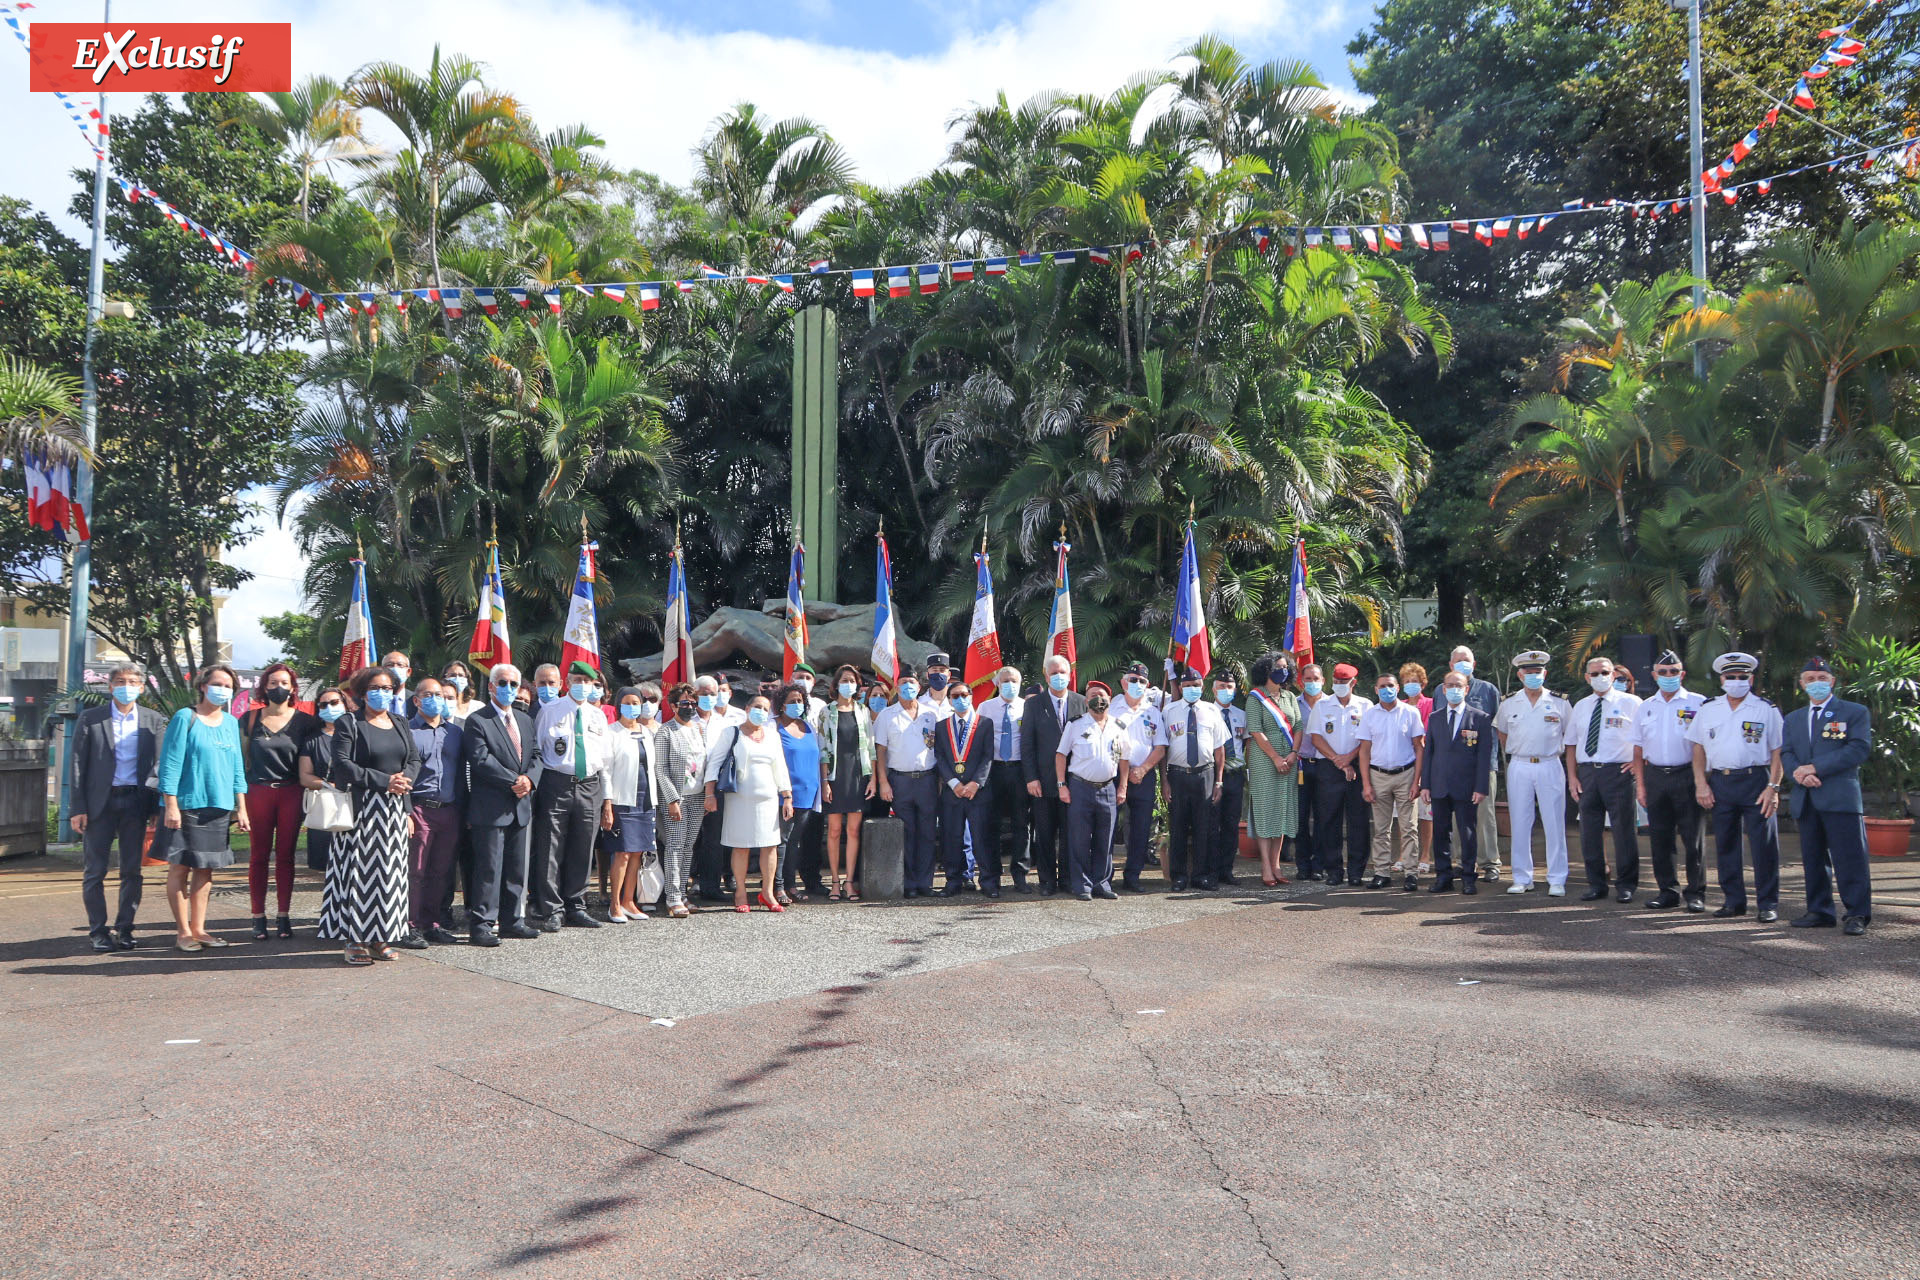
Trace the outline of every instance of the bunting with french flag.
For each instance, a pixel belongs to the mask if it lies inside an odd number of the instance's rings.
[[[995,614],[993,587],[988,553],[983,549],[975,554],[976,572],[976,593],[964,666],[964,682],[972,691],[977,704],[992,695],[993,677],[1002,664]]]
[[[869,661],[875,674],[888,682],[890,688],[897,683],[899,675],[898,649],[891,590],[892,577],[889,552],[882,529],[877,535],[875,631]]]
[[[1195,523],[1188,520],[1173,610],[1169,657],[1176,667],[1185,666],[1204,678],[1211,670],[1210,646],[1194,539]]]
[[[670,690],[680,683],[691,683],[695,678],[695,672],[686,581],[681,547],[676,527],[676,540],[670,556],[663,635],[663,668],[661,682],[663,690]]]
[[[354,572],[340,656],[338,679],[343,682],[374,661],[376,654],[363,558],[357,556],[350,561]]]
[[[574,587],[572,591],[559,665],[564,679],[574,660],[585,662],[597,672],[601,671],[601,660],[594,592],[598,543],[588,540],[582,542]]]
[[[497,543],[490,540],[488,569],[480,592],[475,627],[469,645],[469,662],[485,672],[497,663],[512,663],[512,656]]]
[[[1314,645],[1307,595],[1307,570],[1303,536],[1296,536],[1289,578],[1287,615],[1280,647],[1294,655],[1298,666],[1313,662]]]
[[[1053,544],[1056,554],[1056,575],[1054,584],[1045,657],[1063,656],[1069,662],[1069,688],[1077,688],[1077,648],[1070,595],[1068,556],[1072,545],[1065,540],[1065,529],[1063,524],[1060,539]]]
[[[805,552],[803,543],[796,539],[791,552],[785,611],[782,670],[782,681],[792,682],[796,665],[806,661],[808,631],[804,599],[804,578]]]

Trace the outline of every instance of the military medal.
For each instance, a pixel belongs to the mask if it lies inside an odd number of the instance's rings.
[[[964,778],[968,771],[967,760],[972,742],[984,717],[976,716],[968,717],[968,728],[964,744],[957,739],[954,730],[954,717],[949,717],[946,722],[946,729],[950,745],[953,751],[955,772],[958,777]]]

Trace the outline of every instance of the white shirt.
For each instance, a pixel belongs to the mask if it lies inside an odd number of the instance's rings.
[[[1575,705],[1567,727],[1565,743],[1575,748],[1576,763],[1625,763],[1630,761],[1636,738],[1635,719],[1641,702],[1636,696],[1616,690],[1603,694],[1590,694]],[[1596,751],[1589,756],[1586,746],[1591,720],[1597,711],[1601,716],[1601,731]]]
[[[611,728],[599,705],[588,702],[577,703],[570,696],[557,699],[541,708],[534,732],[546,767],[572,777],[575,771],[573,754],[576,719],[581,728],[585,748],[587,777],[606,774],[611,753]]]
[[[1687,735],[1693,720],[1706,698],[1683,688],[1671,695],[1657,693],[1642,702],[1635,719],[1636,739],[1646,763],[1661,766],[1690,765],[1692,757],[1691,744]]]
[[[1542,688],[1535,699],[1524,689],[1508,696],[1500,704],[1494,722],[1496,730],[1505,735],[1504,749],[1511,764],[1516,757],[1525,762],[1557,759],[1567,742],[1567,726],[1573,712],[1565,698]],[[1435,714],[1442,709],[1437,704]]]
[[[1359,730],[1365,712],[1374,705],[1372,701],[1356,693],[1343,706],[1336,697],[1329,695],[1316,704],[1305,726],[1308,733],[1321,735],[1335,754],[1343,755],[1356,750],[1360,737]]]
[[[1226,744],[1226,767],[1229,772],[1245,768],[1247,745],[1246,712],[1239,707],[1232,705],[1223,706],[1215,702],[1215,707],[1229,730]]]
[[[945,718],[924,704],[917,704],[911,714],[904,705],[896,703],[888,707],[876,720],[873,732],[874,744],[887,750],[887,766],[890,771],[917,773],[933,769],[935,765],[933,738],[935,727]]]
[[[949,697],[951,686],[946,690],[935,691],[922,686],[919,698],[919,707],[933,713],[937,719],[945,720],[954,713]]]
[[[726,726],[737,726],[747,723],[747,718],[745,711],[735,706],[728,701],[717,704],[713,714]]]
[[[1182,768],[1212,765],[1214,752],[1226,746],[1230,733],[1225,719],[1217,706],[1203,701],[1190,706],[1182,700],[1169,705],[1164,712],[1168,742],[1167,763]],[[1191,759],[1193,738],[1189,736],[1190,712],[1198,743],[1198,760]]]
[[[1370,742],[1369,759],[1372,767],[1382,769],[1399,769],[1412,764],[1415,757],[1414,739],[1424,737],[1425,732],[1417,707],[1397,699],[1392,705],[1375,705],[1363,713],[1355,739]],[[1436,715],[1443,709],[1435,707]]]
[[[1778,708],[1766,700],[1749,693],[1735,708],[1725,696],[1704,701],[1694,716],[1687,736],[1689,742],[1703,747],[1707,769],[1739,769],[1770,764],[1772,753],[1780,748],[1783,740],[1783,717]]]
[[[1073,721],[1063,733],[1056,754],[1066,757],[1068,774],[1100,785],[1114,779],[1125,756],[1127,737],[1126,730],[1110,715],[1101,723],[1088,714]]]
[[[1135,706],[1123,698],[1111,704],[1109,715],[1126,733],[1126,763],[1131,767],[1141,767],[1157,748],[1170,745],[1167,723],[1161,710],[1154,707],[1147,697]]]
[[[1021,760],[1021,742],[1025,704],[1026,700],[1016,695],[1011,702],[998,696],[990,698],[980,705],[979,713],[984,721],[983,731],[991,732],[995,762]],[[1011,737],[1003,751],[1002,722],[1011,720]]]
[[[137,704],[123,709],[114,703],[110,720],[110,726],[115,763],[111,787],[139,786],[140,780],[137,773],[139,719]]]

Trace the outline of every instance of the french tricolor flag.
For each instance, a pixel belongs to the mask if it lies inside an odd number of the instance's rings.
[[[1756,127],[1735,144],[1731,151],[1731,158],[1736,162],[1742,161],[1758,144],[1760,140],[1759,129]]]
[[[941,277],[941,265],[936,263],[929,263],[918,266],[918,286],[920,294],[924,295],[937,293],[940,289]]]
[[[1388,251],[1399,251],[1403,245],[1402,231],[1398,225],[1389,225],[1382,228],[1384,242]]]
[[[459,318],[463,313],[462,300],[462,290],[455,288],[440,290],[440,301],[447,315],[452,318]]]
[[[1757,184],[1757,190],[1759,194],[1766,195],[1770,193],[1772,186],[1772,179],[1761,179]]]
[[[1332,243],[1335,248],[1347,252],[1351,252],[1353,248],[1351,234],[1346,226],[1332,228]]]
[[[1360,227],[1359,231],[1362,241],[1368,250],[1374,252],[1379,252],[1379,238],[1376,230],[1371,227]]]
[[[1415,244],[1424,249],[1428,249],[1432,247],[1425,224],[1410,224],[1408,229]]]
[[[702,278],[709,281],[722,281],[728,278],[727,274],[704,263],[700,263],[699,268]]]
[[[696,285],[700,282],[690,279],[674,281],[675,285],[679,292],[683,294],[692,294]]]
[[[746,283],[763,286],[771,283],[771,277],[764,275],[747,274],[744,278]]]
[[[1087,255],[1090,262],[1096,265],[1107,266],[1111,265],[1111,253],[1106,247],[1094,246],[1087,249]]]
[[[1078,250],[1063,250],[1052,252],[1051,259],[1055,266],[1071,266],[1078,260]]]
[[[368,315],[377,314],[379,294],[370,292],[362,292],[355,295]]]
[[[662,290],[660,283],[644,283],[639,286],[640,303],[642,311],[652,311],[660,308]]]
[[[1519,239],[1524,240],[1528,238],[1535,226],[1535,220],[1531,218],[1523,218],[1518,221],[1517,234]]]
[[[888,285],[888,297],[893,298],[908,296],[911,292],[911,268],[907,266],[890,266],[886,268]]]
[[[600,286],[600,291],[603,296],[616,302],[624,302],[626,297],[626,286],[622,284],[609,284]]]
[[[498,308],[495,291],[491,290],[475,289],[473,293],[474,299],[486,315],[494,315],[498,313]]]
[[[1269,228],[1263,227],[1254,227],[1253,232],[1254,244],[1257,252],[1264,253],[1268,251],[1271,238],[1271,232]]]
[[[812,260],[808,265],[809,274],[826,274],[830,268],[830,260],[826,259]]]
[[[964,282],[973,280],[975,272],[975,261],[971,259],[947,263],[952,282]]]
[[[1829,49],[1829,53],[1835,53],[1843,55],[1857,55],[1864,51],[1864,43],[1855,39],[1845,38],[1839,40]]]
[[[1737,204],[1739,187],[1730,187],[1723,190],[1722,194],[1724,202],[1728,205],[1733,205]]]
[[[785,293],[793,293],[795,288],[792,274],[777,274],[771,277],[771,282],[776,288]]]
[[[1494,221],[1493,226],[1493,235],[1497,238],[1505,238],[1510,235],[1512,227],[1512,218],[1501,218]]]
[[[1780,106],[1776,105],[1769,109],[1764,118],[1761,127],[1772,127],[1777,121],[1780,110]]]
[[[1169,658],[1175,664],[1189,668],[1204,678],[1211,669],[1210,645],[1194,540],[1194,525],[1188,522],[1174,601]]]
[[[1794,86],[1791,99],[1793,106],[1804,109],[1812,109],[1817,105],[1811,93],[1807,80],[1803,76]]]
[[[853,292],[856,297],[873,297],[875,293],[875,272],[871,269],[856,269],[851,272]]]
[[[1825,78],[1832,70],[1820,61],[1817,61],[1803,73],[1803,78],[1807,80],[1815,80]]]
[[[1432,241],[1431,248],[1435,251],[1450,251],[1450,228],[1446,225],[1436,224],[1430,228]]]
[[[1310,227],[1306,229],[1304,238],[1306,247],[1311,248],[1321,247],[1323,240],[1323,230],[1318,227]]]
[[[546,302],[551,313],[557,315],[561,312],[562,294],[558,289],[550,289],[543,292],[543,297]]]
[[[396,291],[389,294],[389,301],[395,310],[404,315],[411,297],[410,293],[403,291]]]
[[[521,308],[526,308],[530,303],[529,290],[523,287],[509,287],[506,291],[509,297]]]
[[[1009,259],[1005,257],[990,257],[985,259],[983,265],[984,273],[988,276],[1003,276],[1007,274]]]
[[[1038,253],[1020,253],[1017,260],[1019,267],[1034,267],[1040,265],[1042,260],[1042,255]]]

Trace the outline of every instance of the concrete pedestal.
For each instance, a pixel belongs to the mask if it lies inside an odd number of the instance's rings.
[[[869,818],[862,823],[859,875],[863,898],[871,900],[901,900],[904,895],[904,824],[898,817]]]

